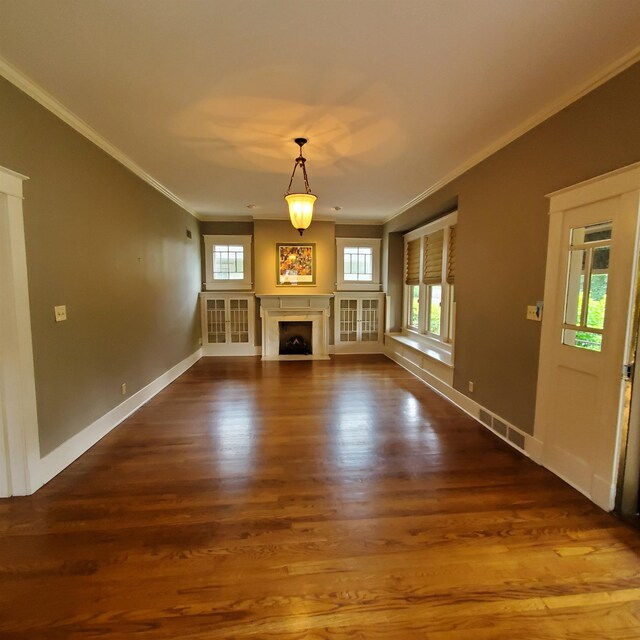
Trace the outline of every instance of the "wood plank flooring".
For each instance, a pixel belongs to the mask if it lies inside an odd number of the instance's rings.
[[[192,640],[226,639],[331,640],[637,639],[640,635],[640,533],[600,510],[547,471],[529,461],[383,356],[340,356],[328,362],[262,362],[254,358],[203,359],[34,496],[0,501],[0,639],[5,640],[153,639]]]

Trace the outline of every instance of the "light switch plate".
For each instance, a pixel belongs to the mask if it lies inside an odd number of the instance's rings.
[[[527,308],[526,318],[529,320],[536,321],[540,322],[542,318],[542,310],[541,306],[535,305],[528,305]]]
[[[58,306],[55,306],[54,309],[55,317],[55,321],[58,322],[65,321],[67,318],[66,309],[66,305],[62,305]]]

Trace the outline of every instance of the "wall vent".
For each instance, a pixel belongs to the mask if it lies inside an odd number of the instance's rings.
[[[524,450],[525,446],[525,440],[524,436],[520,433],[512,429],[509,429],[508,434],[508,440],[519,448]]]
[[[507,437],[508,428],[506,424],[494,416],[493,419],[493,430],[498,433],[504,437]]]
[[[491,428],[492,426],[492,416],[486,411],[480,408],[479,413],[479,418],[482,423]]]

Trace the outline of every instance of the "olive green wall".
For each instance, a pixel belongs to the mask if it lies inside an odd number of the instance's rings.
[[[0,165],[29,176],[25,186],[24,215],[41,455],[46,454],[122,402],[121,384],[126,382],[129,396],[199,349],[197,294],[200,288],[200,237],[198,221],[1,77],[0,80]],[[66,304],[68,321],[55,324],[53,306]]]
[[[541,324],[525,320],[526,306],[543,299],[548,222],[546,194],[640,160],[640,64],[636,64],[525,134],[414,207],[385,225],[385,247],[391,245],[394,251],[388,255],[385,264],[394,325],[400,323],[402,284],[397,268],[398,245],[389,234],[407,231],[458,205],[456,296],[457,303],[454,388],[531,434],[533,427]],[[474,394],[467,392],[469,380],[474,381]]]
[[[335,224],[335,234],[336,238],[381,238],[383,233],[383,224],[375,225],[345,224]]]
[[[254,254],[255,292],[259,294],[274,294],[278,295],[297,294],[328,294],[334,292],[336,279],[335,240],[335,224],[331,222],[313,222],[301,237],[288,220],[254,220]],[[316,286],[306,287],[276,286],[276,243],[316,243]]]

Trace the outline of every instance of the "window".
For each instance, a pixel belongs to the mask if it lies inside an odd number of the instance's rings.
[[[380,282],[380,239],[372,238],[336,238],[337,252],[337,290],[356,290],[379,291],[381,287]]]
[[[204,235],[206,276],[205,289],[212,290],[230,289],[234,290],[251,289],[252,284],[251,277],[251,236],[214,236]]]
[[[344,247],[344,281],[358,281],[371,282],[373,278],[372,256],[373,252],[371,247]]]
[[[242,280],[244,277],[244,247],[239,245],[213,244],[213,251],[214,260],[213,269],[213,276],[214,280]]]
[[[608,282],[609,260],[612,232],[611,221],[572,229],[568,254],[568,266],[562,342],[566,345],[593,351],[601,351],[604,328]]]
[[[424,341],[427,346],[434,348],[446,355],[450,355],[454,336],[455,319],[454,308],[454,293],[456,254],[456,233],[457,211],[405,235],[405,304],[404,331],[413,338]]]

